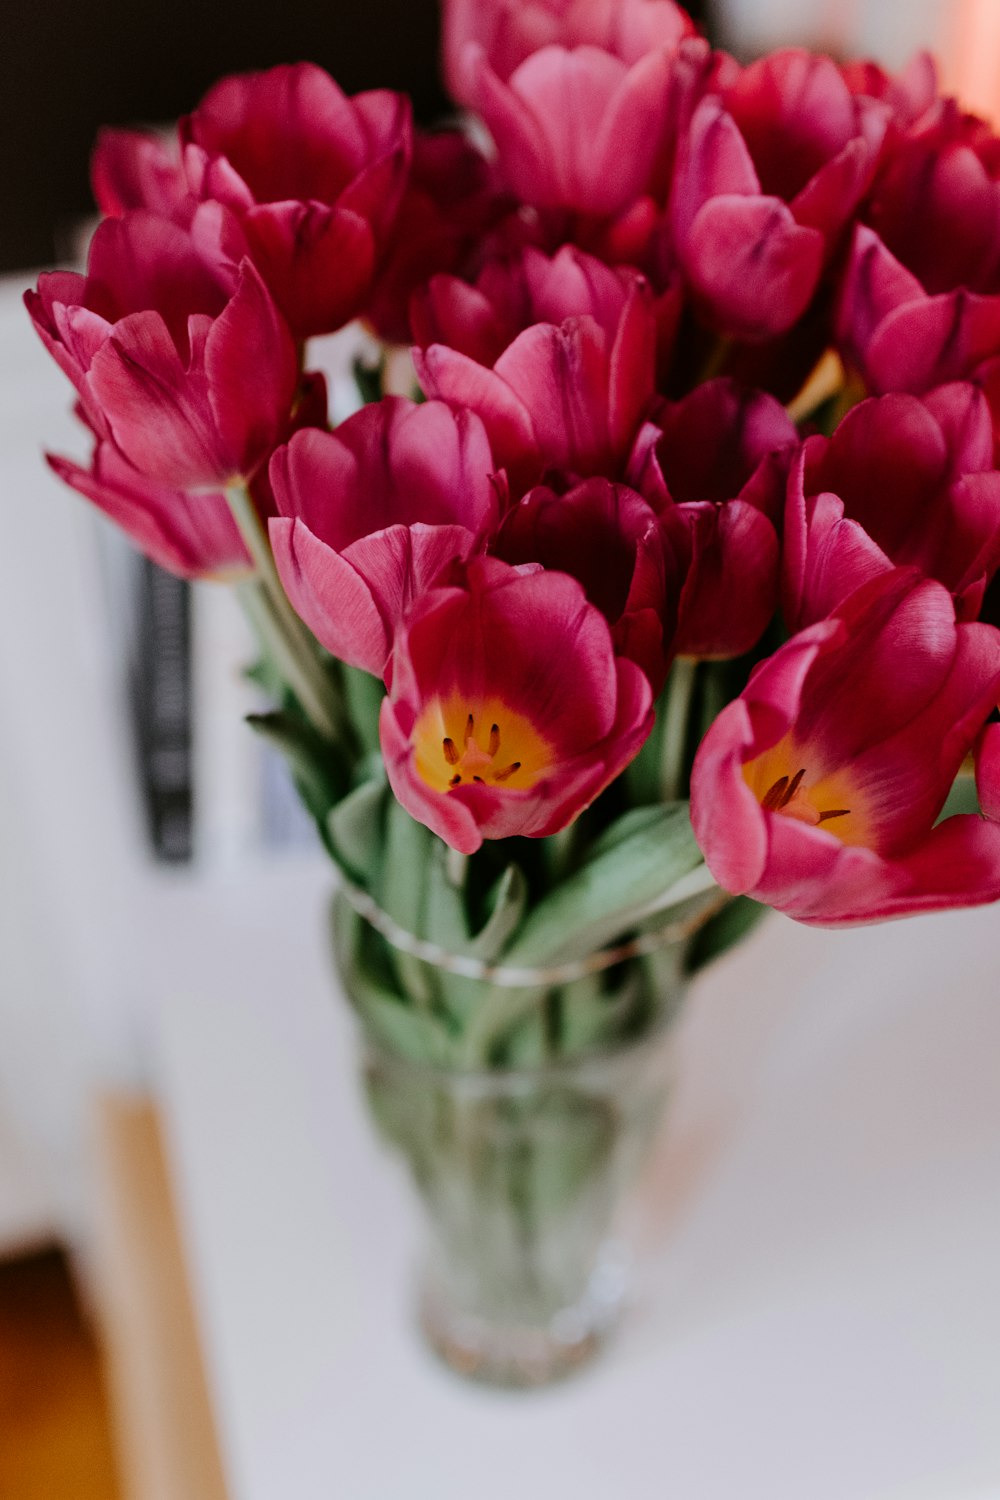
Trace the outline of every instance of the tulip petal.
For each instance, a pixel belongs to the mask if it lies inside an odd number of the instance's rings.
[[[279,439],[294,399],[298,375],[296,352],[289,330],[277,311],[256,269],[245,261],[235,293],[211,328],[205,347],[205,369],[212,412],[221,443],[231,456],[235,472],[250,475]]]
[[[379,676],[384,674],[395,627],[452,561],[469,557],[475,542],[474,536],[462,526],[395,525],[355,541],[340,554],[316,538],[303,521],[274,518],[269,524],[276,565],[292,606],[326,648],[343,661]]]
[[[683,251],[685,270],[695,295],[708,305],[715,326],[729,336],[754,342],[786,331],[802,315],[816,288],[824,257],[824,239],[818,231],[797,225],[788,208],[777,199],[721,195],[708,200],[695,216]]]
[[[171,338],[158,313],[136,313],[116,324],[114,333],[94,355],[87,378],[88,394],[105,414],[117,448],[137,467],[155,479],[182,487],[226,484],[239,470],[229,454],[221,447],[213,428],[206,395],[189,382]]]

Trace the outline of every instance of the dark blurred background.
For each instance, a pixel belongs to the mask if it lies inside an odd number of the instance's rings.
[[[102,0],[88,4],[73,0],[5,0],[0,45],[0,271],[39,266],[72,256],[74,225],[92,208],[87,171],[89,151],[99,126],[167,122],[188,111],[221,74],[307,59],[327,67],[348,94],[378,86],[410,92],[418,120],[429,124],[448,108],[437,68],[439,21],[437,0],[337,0],[304,9],[263,0]],[[700,19],[705,5],[695,2],[686,7]]]

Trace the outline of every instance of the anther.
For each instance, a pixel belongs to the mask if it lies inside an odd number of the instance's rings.
[[[800,768],[793,778],[787,789],[782,805],[785,805],[793,799],[805,774],[805,768]]]
[[[515,761],[505,768],[493,773],[494,780],[499,782],[507,779],[521,768],[521,761]]]
[[[491,727],[488,748],[488,753],[493,757],[497,752],[500,745],[500,734],[498,725],[494,723]]]
[[[449,737],[445,737],[442,742],[443,752],[446,760],[450,765],[454,765],[458,763],[461,758],[453,740]]]
[[[773,811],[780,809],[784,804],[785,793],[789,783],[789,778],[783,775],[773,783],[762,800],[761,806],[764,810]]]
[[[821,823],[828,820],[844,816],[849,815],[851,809],[838,809],[821,812],[819,815],[819,822]]]
[[[457,773],[449,780],[449,786],[452,787],[459,785],[462,780],[461,774]]]
[[[474,719],[473,714],[469,713],[466,724],[465,735],[467,741],[474,737]]]

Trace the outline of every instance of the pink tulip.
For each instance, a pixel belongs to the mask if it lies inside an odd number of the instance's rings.
[[[419,379],[427,394],[476,411],[484,422],[497,463],[507,469],[515,495],[521,495],[552,468],[582,477],[598,474],[618,478],[653,391],[656,324],[646,284],[635,273],[615,272],[568,246],[551,260],[530,249],[514,269],[486,268],[476,289],[450,278],[434,278],[424,301],[414,303],[413,320],[418,339],[444,335],[413,353]]]
[[[726,378],[704,383],[680,402],[662,402],[640,434],[628,466],[628,476],[658,514],[682,581],[674,648],[678,654],[707,658],[727,658],[743,654],[757,643],[777,607],[779,570],[778,535],[787,471],[798,440],[795,426],[777,401],[762,393],[745,391]]]
[[[377,274],[363,315],[382,339],[403,344],[412,342],[409,314],[410,298],[435,275],[463,271],[489,237],[496,223],[512,210],[512,204],[497,188],[493,166],[460,130],[445,130],[432,133],[418,131],[414,134],[412,167],[383,262]]]
[[[841,350],[875,394],[899,389],[919,393],[951,380],[971,378],[984,363],[1000,355],[1000,141],[981,120],[960,113],[954,101],[944,101],[891,151],[875,185],[864,224],[856,228],[837,313],[837,332]]]
[[[177,144],[150,132],[105,128],[100,131],[91,161],[91,183],[95,199],[102,214],[109,217],[120,217],[134,209],[147,209],[161,217],[172,219],[186,227],[191,223],[197,204],[191,193]]]
[[[543,209],[559,209],[592,216],[618,216],[638,200],[652,194],[662,174],[662,157],[670,148],[677,115],[674,90],[687,75],[674,75],[672,54],[664,50],[652,51],[630,66],[610,53],[586,45],[573,49],[549,45],[527,57],[505,82],[494,72],[481,48],[468,49],[474,108],[483,117],[496,145],[500,179],[524,202]]]
[[[654,50],[674,51],[684,39],[694,35],[695,29],[690,17],[670,0],[445,0],[443,23],[444,65],[448,86],[455,99],[474,106],[474,82],[469,76],[469,45],[482,47],[493,71],[503,83],[530,55],[551,44],[573,47],[585,44],[606,51],[630,65]]]
[[[88,469],[58,455],[46,455],[51,468],[62,480],[88,499],[124,532],[141,552],[171,573],[184,578],[231,576],[252,571],[253,565],[223,492],[178,490],[139,473],[108,440],[98,440]],[[327,418],[327,389],[323,375],[305,374],[286,436],[304,427],[325,427]],[[259,467],[249,486],[258,513],[263,519],[275,512],[275,506],[266,468]]]
[[[188,177],[198,197],[224,202],[239,218],[247,250],[298,338],[334,331],[363,310],[405,187],[411,148],[410,107],[404,95],[378,90],[347,98],[324,70],[308,63],[223,79],[181,125]]]
[[[514,568],[494,558],[475,558],[454,583],[427,592],[397,634],[379,729],[389,783],[402,806],[456,849],[473,854],[485,838],[543,837],[568,825],[634,757],[652,726],[652,693],[646,676],[633,662],[616,658],[608,622],[587,600],[582,585],[565,574],[532,567]]]
[[[126,533],[142,553],[173,574],[186,578],[249,573],[253,567],[224,495],[217,492],[192,493],[174,489],[136,471],[109,442],[98,442],[89,471],[66,459],[52,455],[47,458],[54,472],[66,483],[88,499]]]
[[[483,427],[476,415],[435,402],[418,405],[402,398],[388,397],[364,408],[332,432],[302,431],[275,453],[269,470],[279,516],[269,524],[277,568],[292,605],[324,646],[342,660],[380,676],[384,671],[397,624],[452,561],[469,557],[498,519],[497,482],[491,479],[495,467]]]
[[[772,54],[723,82],[697,106],[677,167],[672,204],[676,252],[700,312],[713,329],[738,340],[762,341],[786,332],[804,313],[855,209],[871,181],[885,134],[888,109],[872,100],[852,95],[832,60],[791,49]]]
[[[942,585],[899,569],[864,585],[829,618],[799,633],[756,669],[745,691],[716,718],[697,753],[692,776],[691,812],[694,831],[714,877],[729,891],[748,894],[803,921],[823,925],[869,922],[921,911],[986,902],[1000,897],[1000,825],[969,814],[936,821],[964,758],[975,742],[1000,690],[1000,632],[983,624],[956,624],[951,597]]]
[[[830,614],[861,582],[896,565],[915,565],[925,576],[937,578],[955,595],[960,619],[976,618],[986,586],[1000,564],[1000,473],[994,472],[992,424],[984,396],[968,384],[941,387],[923,399],[897,393],[863,402],[846,415],[830,440],[818,436],[808,439],[788,485],[783,570],[785,617],[794,630]]]
[[[45,274],[25,300],[40,337],[78,391],[83,412],[100,439],[111,441],[140,474],[170,488],[218,487],[252,475],[285,433],[298,381],[293,341],[255,269],[246,261],[238,267],[202,255],[182,228],[142,210],[102,223],[93,237],[86,276],[59,272]],[[208,207],[191,229],[218,224],[218,210]]]
[[[614,268],[568,244],[550,258],[532,245],[505,259],[487,261],[472,286],[454,276],[435,276],[412,297],[411,318],[416,343],[423,348],[440,343],[482,364],[493,364],[520,332],[538,323],[559,324],[570,318],[588,315],[604,326],[615,327],[636,278]]]
[[[851,93],[874,99],[889,106],[894,124],[904,129],[914,125],[934,104],[938,95],[937,67],[931,54],[925,51],[918,53],[899,74],[891,75],[871,60],[854,60],[841,67],[841,73]]]
[[[565,572],[582,584],[589,602],[599,609],[611,627],[616,653],[638,663],[658,693],[669,666],[673,620],[665,636],[664,621],[677,589],[671,557],[666,553],[655,513],[633,489],[601,478],[588,479],[560,496],[546,486],[533,489],[506,516],[491,551],[511,564],[540,563],[547,569]]]

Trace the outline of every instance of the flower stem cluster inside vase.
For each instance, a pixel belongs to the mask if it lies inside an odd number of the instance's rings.
[[[457,1071],[412,1062],[369,1043],[362,1052],[366,1097],[385,1142],[405,1160],[419,1203],[422,1241],[418,1273],[420,1324],[432,1348],[453,1371],[487,1383],[514,1386],[543,1384],[577,1371],[597,1352],[623,1313],[630,1286],[629,1213],[632,1195],[667,1105],[673,1039],[666,1011],[651,1030],[616,1049],[536,1067]],[[635,984],[635,975],[624,974],[618,983]],[[671,1010],[679,1001],[679,990],[669,997]]]

